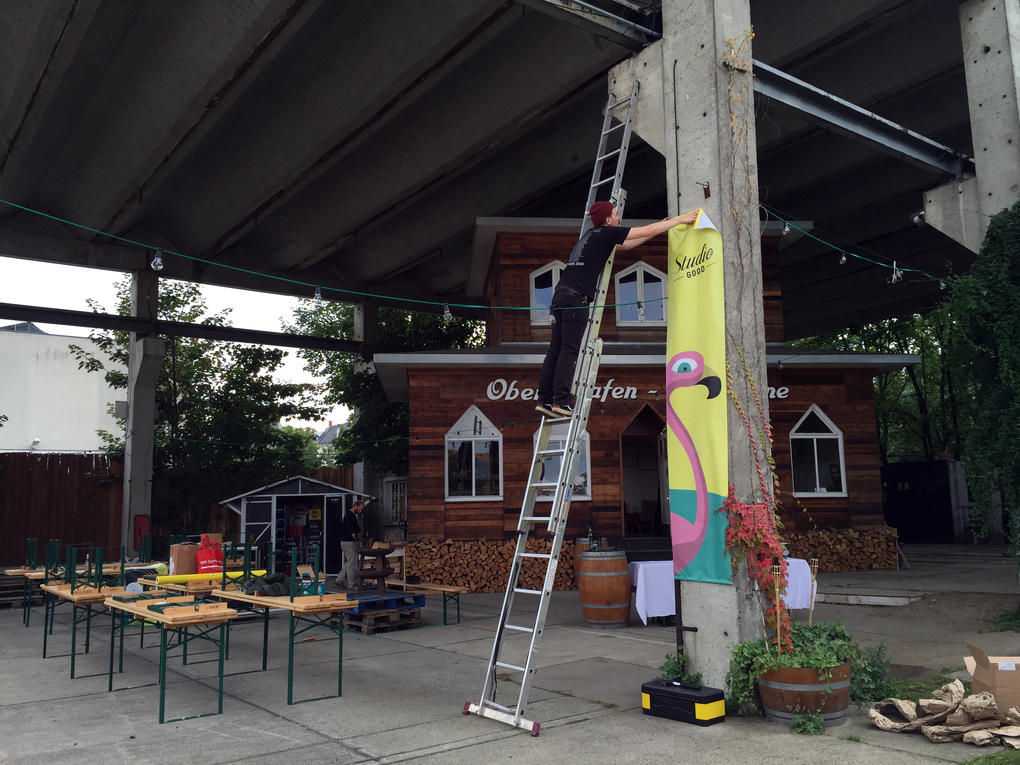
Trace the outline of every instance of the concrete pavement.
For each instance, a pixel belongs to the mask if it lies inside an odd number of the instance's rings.
[[[462,712],[465,700],[477,701],[502,596],[497,594],[464,595],[462,624],[442,625],[440,601],[429,597],[422,628],[367,637],[350,631],[344,637],[343,696],[290,706],[286,704],[286,617],[272,617],[269,670],[261,672],[261,621],[253,620],[233,625],[222,715],[157,725],[157,643],[153,633],[141,649],[136,637],[127,639],[124,673],[114,677],[114,693],[107,693],[108,617],[98,619],[90,654],[77,657],[78,679],[69,680],[67,656],[41,659],[41,609],[26,630],[16,608],[0,612],[0,762],[149,763],[275,763],[297,759],[302,763],[484,763],[516,760],[571,763],[669,762],[898,763],[959,762],[984,752],[963,744],[933,745],[921,736],[883,733],[853,708],[847,724],[827,730],[825,736],[796,736],[783,726],[758,719],[731,718],[707,729],[642,714],[639,685],[657,675],[657,667],[674,647],[673,628],[642,624],[635,615],[629,628],[604,631],[585,628],[575,591],[554,595],[527,717],[542,721],[540,737]],[[884,571],[822,577],[822,590],[917,588],[924,584],[924,597],[999,591],[1005,599],[1016,592],[1016,568],[986,554],[971,566],[966,563],[967,548],[915,575]],[[187,667],[173,656],[168,665],[167,715],[171,717],[216,709],[216,667],[214,655],[193,650]],[[892,642],[899,653],[915,635],[916,604],[902,608],[819,605],[816,620],[838,615],[863,642]],[[317,641],[297,645],[295,695],[301,699],[335,692],[336,642]],[[58,619],[51,642],[53,652],[67,654],[70,627],[67,614]],[[511,681],[501,680],[500,691],[513,692]],[[952,646],[945,655],[960,656],[960,649]],[[959,634],[941,637],[958,645]]]

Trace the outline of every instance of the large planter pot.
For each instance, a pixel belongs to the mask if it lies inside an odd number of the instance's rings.
[[[760,695],[767,719],[788,723],[798,714],[820,713],[825,726],[839,725],[846,721],[849,703],[850,665],[844,664],[832,669],[827,678],[813,669],[776,668],[765,673],[757,680]]]
[[[595,552],[585,551],[578,554],[579,566],[576,572],[582,615],[589,627],[602,629],[627,627],[631,604],[631,586],[626,555],[625,551],[603,551]]]

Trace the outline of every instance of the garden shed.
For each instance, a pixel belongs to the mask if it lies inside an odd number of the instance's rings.
[[[242,539],[250,539],[254,545],[270,544],[274,553],[269,565],[272,571],[282,571],[290,562],[291,550],[297,548],[299,564],[312,563],[309,552],[311,546],[318,545],[323,552],[322,569],[329,575],[335,575],[341,569],[340,548],[338,534],[343,514],[360,498],[367,503],[371,497],[352,490],[303,476],[295,476],[219,502],[239,515]]]

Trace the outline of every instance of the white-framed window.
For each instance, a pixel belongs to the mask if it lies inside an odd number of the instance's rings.
[[[502,500],[502,433],[472,404],[446,434],[445,445],[446,458],[445,463],[446,499],[450,501],[489,500]]]
[[[799,497],[821,496],[836,497],[847,497],[843,434],[816,404],[812,404],[790,432],[793,495]]]
[[[573,500],[591,500],[589,433],[583,432],[577,440],[577,446],[579,450],[571,498]],[[543,460],[543,471],[537,480],[554,481],[559,477],[561,457],[557,455],[548,455]],[[560,449],[564,447],[569,423],[555,423],[550,426],[550,436],[547,449]],[[540,488],[535,499],[551,501],[554,495],[553,488]],[[538,442],[539,429],[533,435],[533,444]]]
[[[559,280],[565,265],[562,261],[554,261],[532,272],[529,277],[530,285],[530,306],[541,310],[530,310],[532,324],[539,325],[548,325],[551,321],[549,310],[555,286]]]
[[[616,326],[665,326],[667,314],[666,299],[666,276],[660,271],[643,262],[638,262],[620,272],[615,276],[616,299]]]

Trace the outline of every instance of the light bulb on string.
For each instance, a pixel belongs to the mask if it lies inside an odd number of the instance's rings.
[[[945,281],[940,279],[939,282],[939,286],[940,290],[944,290],[948,287],[947,286]]]
[[[895,260],[893,263],[893,272],[890,281],[894,284],[900,283],[903,277],[902,275],[902,271],[898,268]]]
[[[154,257],[150,264],[152,269],[157,272],[162,271],[164,267],[164,263],[161,256],[162,254],[162,249],[157,248],[155,252]]]
[[[322,291],[320,286],[316,286],[315,288],[313,301],[316,307],[320,307],[323,303]]]
[[[785,236],[790,233],[791,228],[790,227],[789,223],[785,222],[782,231],[782,236]]]
[[[839,264],[841,265],[845,265],[847,261],[846,252],[842,253],[839,259]]]
[[[453,316],[448,303],[444,304],[443,316],[444,320],[448,321],[453,318]]]

